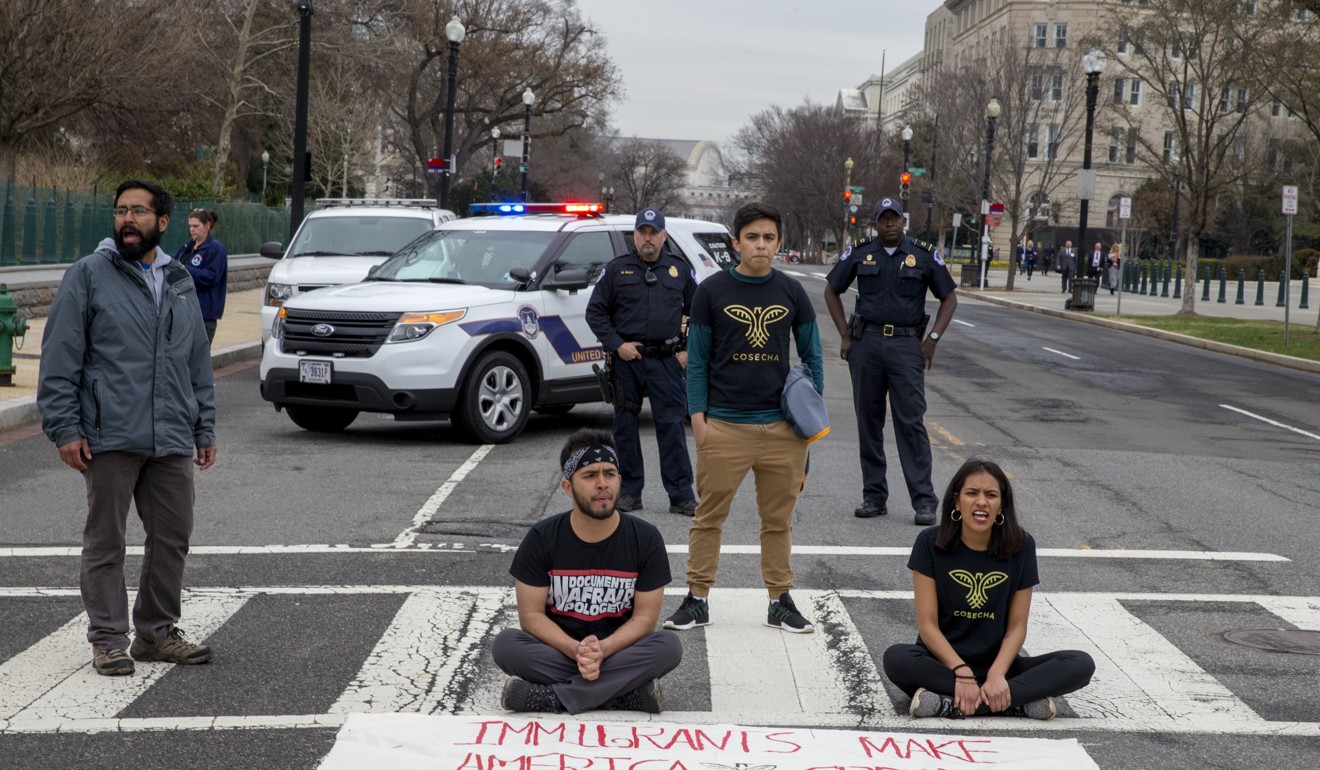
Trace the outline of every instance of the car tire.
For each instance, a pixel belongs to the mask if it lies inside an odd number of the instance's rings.
[[[529,378],[523,363],[515,356],[505,351],[488,352],[476,362],[462,386],[459,398],[451,417],[454,427],[470,441],[481,444],[501,444],[511,442],[523,431],[531,410],[532,397]]]
[[[285,410],[293,422],[303,429],[314,432],[336,433],[344,430],[354,421],[359,414],[358,410],[342,408],[299,406],[289,405]]]

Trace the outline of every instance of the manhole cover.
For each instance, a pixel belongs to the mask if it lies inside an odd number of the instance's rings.
[[[1270,651],[1320,655],[1320,631],[1304,630],[1259,629],[1230,631],[1223,635],[1227,641],[1237,644]]]

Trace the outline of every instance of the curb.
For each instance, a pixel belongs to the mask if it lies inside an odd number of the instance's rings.
[[[34,394],[6,401],[0,403],[0,433],[40,421],[40,414]],[[212,361],[213,369],[219,369],[239,363],[261,359],[262,345],[260,339],[212,351]]]
[[[965,296],[1002,306],[1103,327],[1207,350],[1320,375],[1320,362],[1232,345],[1106,318],[1087,316],[1074,311],[1056,310],[970,290]]]

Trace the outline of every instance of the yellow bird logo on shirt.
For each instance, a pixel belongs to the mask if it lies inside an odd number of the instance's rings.
[[[731,305],[724,308],[724,312],[730,317],[748,327],[747,334],[748,340],[754,348],[760,348],[765,346],[771,336],[766,327],[787,317],[790,311],[784,306],[776,305],[765,307],[748,308],[740,305]]]
[[[965,570],[957,569],[950,571],[949,575],[957,584],[969,589],[967,597],[967,605],[973,609],[979,609],[988,601],[987,590],[1008,581],[1008,576],[1001,572],[979,573],[972,573]]]

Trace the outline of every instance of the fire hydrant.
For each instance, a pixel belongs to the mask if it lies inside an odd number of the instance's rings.
[[[7,285],[0,283],[0,386],[13,386],[12,376],[17,372],[13,362],[13,345],[15,338],[22,339],[25,335],[27,328],[26,318],[17,315],[17,305],[7,291]]]

